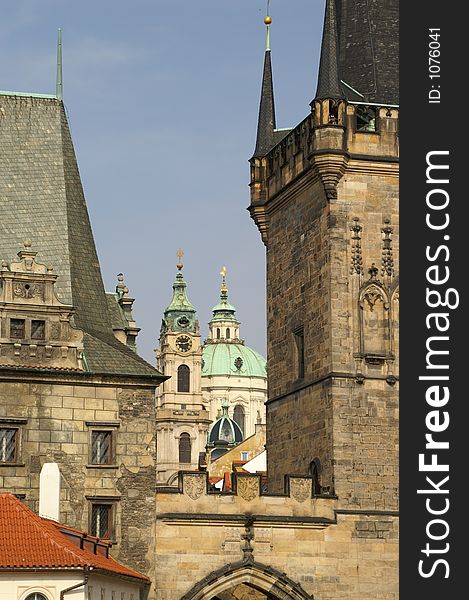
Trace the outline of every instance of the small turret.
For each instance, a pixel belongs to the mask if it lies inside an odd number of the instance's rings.
[[[339,72],[339,48],[335,0],[326,0],[324,24],[319,69],[317,90],[315,98],[311,103],[311,108],[315,115],[315,124],[320,125],[343,125],[345,112],[345,95],[342,88]]]

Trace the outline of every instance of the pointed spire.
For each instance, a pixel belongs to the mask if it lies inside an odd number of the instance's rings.
[[[226,275],[227,271],[226,266],[223,266],[220,272],[220,274],[222,277],[222,283],[220,293],[220,297],[222,301],[226,301],[228,297],[228,289],[226,285]]]
[[[182,271],[183,268],[182,259],[184,252],[178,249],[177,254],[178,260],[177,267],[178,271],[173,286],[173,295],[170,303],[165,310],[162,330],[170,329],[173,331],[187,331],[196,332],[198,329],[198,323],[196,317],[196,310],[188,299],[186,290],[187,286]]]
[[[260,157],[265,156],[274,144],[274,131],[276,127],[275,109],[273,83],[270,44],[270,26],[272,22],[271,16],[267,15],[264,20],[266,27],[266,46],[263,75],[257,134],[256,145],[254,153],[254,157]]]
[[[62,32],[59,27],[57,38],[57,67],[56,90],[56,95],[57,99],[62,100],[63,98],[63,94],[62,71]]]
[[[344,95],[340,81],[338,64],[339,56],[338,36],[336,12],[336,4],[335,0],[326,0],[325,14],[318,79],[318,83],[315,100],[330,99],[344,99]]]

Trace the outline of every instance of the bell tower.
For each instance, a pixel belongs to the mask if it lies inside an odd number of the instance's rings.
[[[182,259],[184,253],[180,249],[177,253],[178,258],[176,279],[173,285],[173,296],[171,302],[165,310],[160,331],[159,348],[155,351],[158,366],[167,378],[158,392],[156,417],[157,429],[157,482],[161,485],[172,485],[179,470],[193,470],[197,467],[200,453],[204,452],[208,427],[211,421],[202,401],[201,376],[202,352],[199,327],[195,308],[189,301],[186,291],[187,285],[184,279]]]
[[[346,510],[396,510],[398,473],[398,322],[399,300],[398,257],[398,1],[386,0],[364,3],[347,0],[327,0],[316,94],[311,104],[311,112],[296,128],[276,129],[270,45],[266,50],[256,146],[251,162],[251,213],[267,248],[268,391],[267,410],[267,444],[269,491],[282,491],[284,474],[309,474],[317,478],[323,493],[335,493]]]

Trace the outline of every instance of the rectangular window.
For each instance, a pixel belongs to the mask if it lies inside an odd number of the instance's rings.
[[[297,379],[304,379],[305,371],[305,359],[304,336],[304,332],[302,328],[294,332],[296,349],[297,359]]]
[[[249,452],[241,452],[241,460],[244,461],[248,461],[249,459]]]
[[[91,431],[91,464],[102,465],[108,465],[112,463],[112,431]]]
[[[19,339],[25,339],[25,319],[10,319],[10,338]]]
[[[31,323],[31,339],[38,340],[44,340],[45,338],[45,321],[41,320],[32,320]]]
[[[17,463],[18,438],[18,428],[6,428],[2,427],[0,430],[0,463]]]
[[[111,539],[112,535],[112,523],[111,519],[112,515],[112,504],[92,504],[91,509],[91,525],[90,529],[91,535],[105,539]]]

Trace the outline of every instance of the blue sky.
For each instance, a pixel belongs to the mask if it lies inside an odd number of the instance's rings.
[[[134,314],[141,331],[138,345],[140,354],[153,363],[163,310],[170,301],[178,248],[185,250],[184,271],[190,300],[198,310],[202,336],[206,337],[212,306],[218,302],[221,265],[227,265],[230,300],[236,307],[246,344],[265,354],[265,250],[258,232],[246,209],[249,203],[249,159],[254,147],[265,41],[265,0],[112,0],[17,0],[3,4],[0,25],[0,89],[55,94],[55,48],[57,27],[63,29],[64,97],[106,287],[111,292],[115,286],[117,273],[123,272],[131,296],[135,298]],[[324,0],[271,0],[271,41],[278,127],[294,126],[306,116],[315,91]]]

